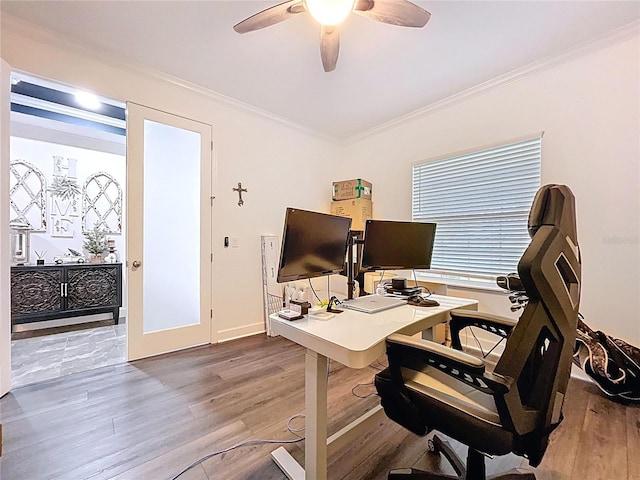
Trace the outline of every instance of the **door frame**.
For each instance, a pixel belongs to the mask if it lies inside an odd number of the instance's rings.
[[[127,361],[129,361],[200,345],[212,343],[213,320],[212,299],[212,285],[213,255],[212,251],[213,159],[212,125],[132,102],[127,102],[127,259],[125,263],[127,273]],[[143,273],[144,269],[143,232],[144,125],[145,119],[197,132],[201,134],[200,219],[200,323],[192,325],[145,333],[143,323]],[[135,268],[132,263],[137,260],[142,262],[141,267]]]
[[[0,398],[11,389],[11,325],[10,302],[10,261],[9,228],[10,215],[9,202],[10,112],[11,66],[0,58],[0,238],[3,238],[0,242]]]

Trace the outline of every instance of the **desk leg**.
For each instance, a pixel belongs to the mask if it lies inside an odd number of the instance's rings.
[[[306,353],[305,368],[305,480],[327,480],[327,369],[328,363],[327,358],[320,354],[308,349]]]
[[[451,346],[451,336],[449,322],[451,317],[449,312],[447,312],[433,317],[437,323],[432,327],[422,331],[422,337],[423,339]],[[458,307],[461,309],[466,309],[475,311],[479,310],[477,304],[462,307]]]
[[[305,464],[304,471],[283,446],[272,452],[272,458],[290,480],[327,480],[327,472],[327,376],[328,358],[311,350],[307,349],[305,357]]]
[[[430,328],[426,329],[422,331],[422,339],[423,339],[438,343],[444,343],[447,337],[448,323],[450,316],[448,312],[444,312],[433,316],[434,325]]]

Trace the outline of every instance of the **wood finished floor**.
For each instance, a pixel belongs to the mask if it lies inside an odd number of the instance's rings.
[[[293,439],[285,424],[290,417],[304,410],[304,349],[282,338],[255,336],[218,345],[202,347],[126,364],[101,368],[15,389],[0,400],[0,419],[4,432],[4,450],[0,462],[1,480],[70,479],[167,480],[194,461],[207,454],[249,439]],[[616,403],[604,398],[593,384],[572,379],[567,397],[564,423],[554,432],[543,463],[536,470],[539,480],[640,480],[640,408]],[[452,472],[448,465],[427,452],[426,442],[386,419],[355,444],[333,455],[329,461],[329,479],[364,480],[383,480],[389,468],[412,466]],[[179,478],[186,480],[240,479],[281,480],[286,478],[268,455],[278,445],[252,445],[212,458]],[[330,435],[379,402],[376,395],[362,400],[351,393],[355,385],[372,381],[376,368],[353,370],[332,362],[328,394]],[[489,474],[528,464],[514,455],[487,460]],[[302,463],[304,443],[285,445],[295,458]],[[360,396],[374,391],[371,385],[355,389]],[[456,449],[463,451],[459,444],[452,442]]]

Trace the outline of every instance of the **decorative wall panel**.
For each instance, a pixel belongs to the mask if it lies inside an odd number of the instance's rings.
[[[53,156],[54,164],[54,173],[53,180],[48,190],[51,194],[51,207],[52,237],[73,237],[76,229],[74,217],[79,217],[80,213],[81,191],[76,178],[76,166],[77,160],[72,158],[65,158],[61,156]]]
[[[46,193],[46,181],[41,171],[27,162],[22,160],[15,160],[10,163],[10,220],[19,220],[30,225],[33,232],[46,232],[47,227],[46,202],[45,191]]]
[[[83,192],[83,203],[82,226],[83,232],[87,232],[93,229],[97,225],[99,229],[103,230],[109,234],[118,234],[122,233],[122,191],[118,182],[110,175],[104,172],[99,172],[88,177],[84,185]]]

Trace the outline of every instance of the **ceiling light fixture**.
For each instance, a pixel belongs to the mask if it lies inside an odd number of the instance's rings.
[[[316,21],[325,26],[335,26],[341,23],[348,15],[352,10],[354,6],[355,0],[305,0],[304,4],[306,8]]]
[[[308,11],[321,25],[320,49],[322,61],[325,72],[329,72],[335,69],[339,53],[340,37],[339,25],[352,11],[357,14],[377,21],[393,25],[419,28],[424,26],[429,21],[431,14],[417,5],[407,0],[288,0],[253,15],[240,22],[233,27],[237,33],[246,33],[277,24],[295,15]]]
[[[91,93],[87,92],[81,92],[83,91],[75,93],[75,99],[79,105],[85,108],[96,111],[100,110],[102,106],[101,102],[97,96]]]

